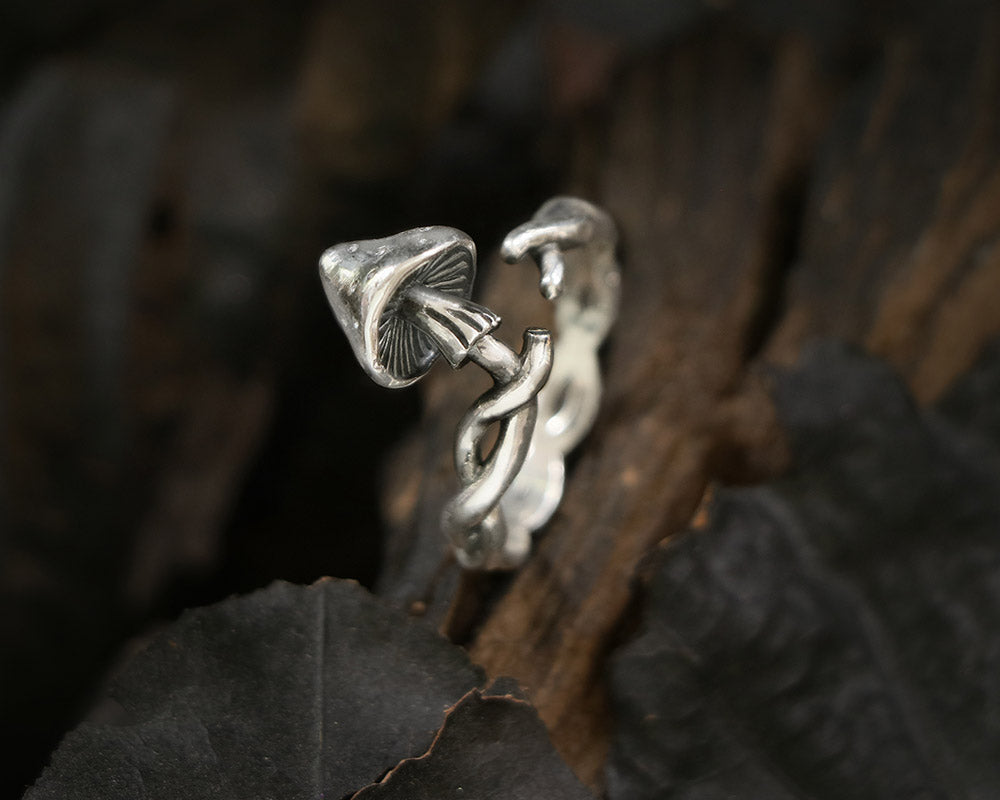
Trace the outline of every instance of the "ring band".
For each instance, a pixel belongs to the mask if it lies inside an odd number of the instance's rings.
[[[597,413],[602,389],[597,352],[617,316],[620,272],[615,253],[617,234],[611,218],[599,208],[578,198],[558,197],[547,201],[530,221],[510,232],[502,244],[501,256],[511,264],[530,256],[540,268],[540,292],[555,304],[555,342],[550,331],[534,327],[525,330],[520,354],[491,335],[502,320],[495,312],[470,300],[476,269],[476,247],[469,237],[457,229],[438,226],[415,229],[381,239],[342,243],[326,250],[320,260],[320,275],[329,303],[359,362],[377,384],[391,388],[406,387],[422,377],[440,355],[455,369],[474,361],[491,375],[495,385],[479,397],[460,421],[455,442],[455,466],[463,488],[443,507],[442,526],[460,563],[467,568],[512,568],[523,562],[530,552],[531,534],[550,519],[563,495],[566,456],[588,432]],[[487,456],[480,453],[483,441],[494,422],[500,426],[496,442]]]

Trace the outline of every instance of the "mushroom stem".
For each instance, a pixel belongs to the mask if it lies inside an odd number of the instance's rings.
[[[521,359],[511,348],[491,335],[485,335],[476,342],[469,350],[468,357],[492,375],[497,383],[504,384],[509,382],[517,375],[521,368]]]
[[[459,367],[467,360],[473,361],[489,373],[498,384],[508,384],[522,371],[522,358],[513,350],[490,334],[501,322],[501,318],[488,309],[469,300],[420,285],[413,285],[403,293],[400,311],[409,321],[433,339],[453,368]]]
[[[554,244],[547,244],[539,248],[538,262],[540,273],[540,291],[547,300],[555,300],[561,295],[564,287],[565,269],[565,259],[559,247]]]
[[[462,297],[415,283],[403,292],[399,312],[433,340],[453,368],[461,366],[476,350],[477,343],[492,331],[501,323],[500,317],[488,309]]]

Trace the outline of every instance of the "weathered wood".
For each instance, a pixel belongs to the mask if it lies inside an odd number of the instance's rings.
[[[903,31],[887,40],[884,57],[867,82],[844,106],[825,137],[804,219],[801,253],[790,282],[787,312],[769,349],[773,358],[792,359],[799,343],[810,336],[835,334],[866,346],[901,370],[920,402],[931,403],[971,365],[987,340],[1000,332],[1000,133],[1000,12],[986,5],[971,18],[980,20],[965,37]]]
[[[770,54],[739,38],[717,33],[669,51],[662,57],[637,66],[624,82],[613,108],[598,184],[592,188],[621,226],[625,261],[622,313],[606,358],[607,393],[599,424],[583,448],[558,516],[541,540],[536,554],[483,625],[470,652],[492,674],[513,674],[527,686],[560,751],[589,783],[597,782],[605,753],[603,662],[627,611],[637,569],[652,547],[689,522],[711,477],[723,471],[729,478],[748,480],[780,465],[782,454],[766,397],[744,364],[784,248],[788,193],[795,193],[823,107],[806,49],[791,42]]]
[[[586,781],[598,785],[605,752],[604,664],[609,650],[632,620],[629,602],[645,556],[662,540],[688,524],[711,480],[749,481],[781,468],[784,452],[757,363],[794,358],[800,344],[814,335],[838,335],[866,345],[898,365],[923,401],[937,396],[1000,328],[1000,316],[991,312],[1000,293],[995,243],[1000,226],[997,192],[997,35],[992,13],[985,13],[974,44],[957,34],[938,42],[932,24],[891,35],[872,60],[849,72],[838,59],[821,59],[817,45],[787,33],[776,43],[716,27],[628,67],[605,110],[607,127],[579,126],[573,147],[582,155],[571,190],[600,201],[619,222],[624,244],[623,313],[605,354],[606,396],[600,418],[573,468],[561,508],[538,542],[535,555],[510,582],[466,578],[449,613],[445,604],[459,583],[438,540],[436,512],[454,486],[449,469],[450,426],[475,392],[457,390],[453,374],[432,377],[425,391],[427,427],[399,453],[386,503],[395,529],[383,591],[469,642],[472,657],[493,675],[511,674],[524,684],[563,755]],[[523,303],[529,289],[504,267],[490,275],[483,301],[502,312]],[[521,322],[507,321],[504,328],[514,337]]]
[[[599,198],[618,220],[624,243],[623,311],[606,354],[606,399],[598,421],[573,468],[561,509],[540,540],[537,552],[486,619],[471,646],[472,657],[493,675],[513,674],[527,687],[558,747],[586,780],[595,782],[605,755],[604,706],[601,666],[627,608],[636,571],[646,552],[689,520],[713,473],[745,480],[778,467],[782,453],[762,386],[745,371],[745,354],[760,322],[760,305],[768,296],[775,252],[782,252],[787,195],[798,180],[824,105],[815,88],[807,50],[791,42],[773,56],[740,38],[719,32],[633,66],[613,104],[598,184],[579,191]],[[454,382],[449,374],[430,384],[426,397],[434,432],[451,439],[439,421],[457,418]],[[532,289],[530,274],[516,287],[507,266],[503,281],[491,281],[484,296],[492,308],[516,308]],[[433,506],[441,492],[442,458],[406,504],[397,497],[390,507],[402,519],[420,493],[419,508]],[[413,540],[425,547],[440,537],[433,514],[422,515]],[[421,584],[410,574],[407,586],[416,591]]]

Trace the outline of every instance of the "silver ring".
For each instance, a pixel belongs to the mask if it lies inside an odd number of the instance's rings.
[[[590,430],[597,413],[602,389],[597,352],[617,316],[620,274],[615,252],[617,236],[613,221],[604,211],[578,198],[556,197],[545,203],[530,221],[510,232],[502,243],[501,256],[511,264],[530,256],[539,265],[541,294],[555,303],[555,342],[548,329],[525,329],[520,354],[491,335],[502,320],[495,312],[470,300],[477,263],[473,240],[457,229],[439,226],[418,228],[381,239],[342,243],[323,252],[319,272],[327,298],[362,367],[377,384],[401,389],[421,378],[441,354],[454,369],[472,360],[490,374],[495,385],[478,398],[459,423],[455,444],[455,465],[462,487],[442,511],[442,526],[460,563],[467,568],[512,568],[523,562],[530,552],[531,534],[550,519],[563,495],[566,456]],[[482,441],[493,422],[499,425],[497,441],[487,455],[481,453]]]

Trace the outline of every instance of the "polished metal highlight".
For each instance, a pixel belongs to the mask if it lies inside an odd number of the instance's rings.
[[[415,229],[382,239],[343,243],[328,249],[320,258],[320,273],[327,298],[361,365],[378,384],[392,388],[407,386],[422,377],[440,354],[456,369],[473,360],[490,374],[495,385],[478,399],[460,421],[455,442],[455,466],[463,488],[442,510],[442,526],[463,566],[471,568],[511,568],[523,562],[530,551],[531,533],[549,521],[562,496],[565,476],[564,459],[592,426],[599,405],[601,385],[597,351],[617,315],[620,275],[615,253],[616,231],[608,214],[579,198],[557,197],[544,204],[532,220],[507,235],[500,252],[512,264],[530,256],[539,266],[541,293],[555,303],[556,342],[547,329],[526,329],[520,354],[491,335],[502,320],[493,311],[469,300],[475,277],[476,250],[471,238],[456,229],[438,226]],[[496,422],[500,430],[490,453],[481,453],[488,428]]]

